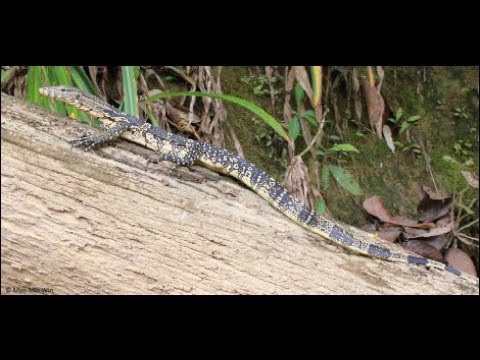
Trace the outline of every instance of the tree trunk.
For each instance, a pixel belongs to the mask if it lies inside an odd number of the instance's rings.
[[[56,115],[2,93],[1,123],[2,127],[1,230],[2,252],[1,261],[2,293],[101,294],[477,294],[476,287],[446,272],[368,258],[350,253],[293,223],[271,207],[257,195],[231,179],[197,166],[188,169],[167,163],[149,164],[144,158],[151,151],[121,139],[94,151],[72,148],[67,141],[80,137],[79,128],[96,131],[84,124]]]

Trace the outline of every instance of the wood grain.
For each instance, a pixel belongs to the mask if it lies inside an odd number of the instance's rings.
[[[2,129],[1,206],[1,257],[2,293],[95,294],[478,294],[478,288],[448,273],[374,259],[349,253],[293,223],[271,207],[256,194],[229,178],[195,166],[191,169],[176,167],[168,163],[148,164],[144,157],[150,151],[121,139],[94,152],[70,147],[67,141],[80,137],[79,127],[93,131],[90,127],[46,111],[2,93],[1,122]]]

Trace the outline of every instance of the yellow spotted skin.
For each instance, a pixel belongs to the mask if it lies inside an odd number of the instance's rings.
[[[96,146],[119,137],[124,131],[128,131],[136,135],[136,142],[156,151],[156,157],[150,161],[166,160],[182,166],[189,166],[197,162],[215,171],[234,177],[250,188],[291,220],[309,230],[337,244],[354,252],[376,258],[392,261],[396,261],[445,270],[479,286],[479,278],[468,275],[442,263],[418,256],[411,256],[382,245],[368,236],[355,236],[349,232],[340,224],[321,216],[315,214],[313,210],[306,207],[288,193],[284,187],[268,174],[245,159],[241,158],[227,150],[218,148],[210,144],[193,140],[180,135],[171,133],[149,124],[142,120],[124,113],[100,99],[92,95],[84,93],[75,88],[59,86],[57,87],[41,87],[40,93],[51,98],[62,101],[88,113],[102,121],[104,133],[98,137],[89,133],[77,140],[73,141],[74,146],[82,145],[88,147]]]

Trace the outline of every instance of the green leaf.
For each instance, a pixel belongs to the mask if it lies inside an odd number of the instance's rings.
[[[152,123],[153,125],[158,127],[159,126],[159,122],[158,121],[155,117],[152,112],[151,113],[148,109],[144,109],[145,112]]]
[[[82,67],[78,66],[70,66],[69,69],[70,74],[73,84],[79,89],[88,93],[96,95],[96,90],[93,84],[87,75]],[[91,117],[83,112],[79,112],[80,118],[84,123],[91,123]]]
[[[287,141],[290,141],[289,137],[282,127],[280,123],[263,109],[257,105],[250,102],[241,98],[236,97],[229,95],[219,94],[215,94],[199,92],[188,92],[166,92],[153,95],[147,98],[145,101],[153,101],[162,98],[166,98],[178,96],[190,96],[207,97],[219,99],[239,105],[249,110],[254,113],[258,116],[270,126],[283,138]]]
[[[475,213],[468,207],[460,203],[459,203],[454,204],[464,210],[467,214],[472,215]]]
[[[329,187],[329,180],[330,172],[329,165],[325,165],[322,167],[321,178],[322,186],[324,190],[327,190]]]
[[[409,128],[410,124],[406,121],[402,122],[402,124],[400,130],[400,134],[401,134],[407,130]]]
[[[7,77],[8,77],[12,70],[11,68],[7,70],[2,70],[1,73],[1,82],[3,85],[3,83]]]
[[[42,103],[44,98],[40,96],[39,89],[42,85],[42,79],[41,70],[42,72],[41,66],[31,66],[28,68],[27,79],[27,92],[26,97],[30,102],[38,104]]]
[[[92,82],[87,75],[82,67],[78,66],[71,66],[71,73],[72,79],[76,87],[83,91],[96,95],[96,90]]]
[[[349,171],[339,166],[329,165],[329,169],[335,179],[339,185],[349,192],[355,195],[361,195],[363,192],[360,187],[360,186]]]
[[[315,115],[313,110],[308,110],[301,114],[301,117],[305,119],[310,122],[313,126],[318,126]]]
[[[398,141],[394,141],[394,146],[395,144],[396,148],[401,149],[405,146],[404,145],[402,142]]]
[[[298,136],[300,132],[300,125],[299,118],[296,116],[294,116],[288,124],[288,132],[292,140],[295,141]]]
[[[410,151],[408,150],[412,151],[416,149],[416,150],[420,150],[421,148],[418,144],[412,143],[408,145],[403,148],[402,151]]]
[[[441,158],[445,161],[456,164],[460,164],[459,162],[452,157],[447,155],[445,155]]]
[[[326,209],[326,205],[324,199],[317,201],[316,207],[316,211],[317,215],[323,215],[325,213]]]
[[[418,120],[422,118],[421,117],[420,115],[417,115],[409,117],[406,121],[409,123],[414,123],[418,121]]]
[[[57,84],[61,85],[72,86],[74,85],[69,67],[65,66],[52,66],[53,72],[55,76],[55,79],[50,79]],[[65,105],[66,111],[69,117],[80,120],[85,123],[90,123],[90,116],[74,107],[70,105]]]
[[[263,84],[258,84],[260,85],[255,86],[253,89],[254,94],[257,95],[262,95],[263,93]]]
[[[395,116],[395,120],[397,121],[402,117],[403,113],[403,109],[401,107],[396,111]]]
[[[51,82],[56,81],[57,86],[58,85],[73,86],[73,83],[66,67],[64,66],[52,66],[51,69],[55,78],[50,78]]]
[[[355,152],[359,153],[358,149],[353,146],[353,145],[346,143],[342,144],[333,144],[335,145],[331,148],[327,150],[332,151],[337,151],[350,152]]]
[[[303,100],[305,92],[304,91],[302,87],[298,84],[297,83],[294,89],[295,95],[296,105],[298,110]]]
[[[122,79],[124,95],[124,100],[123,111],[130,115],[138,117],[138,108],[137,104],[138,100],[137,91],[137,87],[135,75],[135,66],[122,66]]]
[[[326,152],[320,149],[318,149],[317,148],[316,153],[321,156],[325,156],[326,154]]]
[[[42,73],[44,74],[44,78],[43,85],[51,86],[55,86],[59,85],[56,74],[54,66],[47,66],[42,68]],[[52,111],[62,115],[67,115],[66,104],[60,101],[54,100],[52,99],[42,98],[46,101],[45,106]]]
[[[73,86],[73,82],[66,66],[53,66],[49,67],[48,71],[49,75],[49,79],[53,84],[58,85]],[[70,105],[65,105],[65,109],[69,117],[76,119],[81,119],[85,122],[89,117],[85,113],[81,112],[76,108]],[[59,109],[56,104],[56,110],[60,113],[64,113]]]

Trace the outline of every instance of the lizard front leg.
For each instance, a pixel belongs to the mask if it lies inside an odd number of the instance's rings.
[[[69,142],[74,146],[86,146],[86,149],[89,149],[107,142],[117,138],[126,130],[131,126],[128,122],[120,122],[113,127],[106,129],[104,125],[102,128],[105,129],[102,135],[95,135],[87,131],[82,130],[85,135],[78,139]]]

